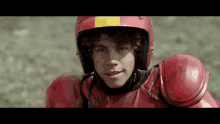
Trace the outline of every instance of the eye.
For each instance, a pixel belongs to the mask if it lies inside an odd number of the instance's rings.
[[[105,49],[101,48],[102,49],[97,49],[97,52],[104,52]]]
[[[128,50],[128,47],[118,47],[118,49],[119,51]]]

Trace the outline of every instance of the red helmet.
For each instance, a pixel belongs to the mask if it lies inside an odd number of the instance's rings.
[[[150,17],[138,16],[132,16],[124,17],[126,16],[116,17],[110,17],[112,16],[106,17],[85,16],[83,16],[77,18],[76,30],[75,34],[76,40],[77,52],[83,68],[85,74],[90,73],[94,71],[94,65],[92,59],[91,61],[91,56],[87,56],[83,54],[82,49],[79,45],[82,40],[83,36],[85,39],[85,35],[82,35],[89,32],[93,32],[96,30],[108,29],[109,30],[115,27],[114,31],[120,29],[124,30],[128,30],[128,29],[136,32],[137,31],[141,33],[144,35],[147,41],[142,41],[146,43],[145,44],[144,47],[141,52],[137,55],[137,59],[135,61],[135,67],[142,70],[147,70],[150,63],[152,54],[153,46],[153,31]]]

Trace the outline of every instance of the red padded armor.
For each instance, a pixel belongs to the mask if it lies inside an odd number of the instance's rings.
[[[178,54],[172,56],[165,59],[161,62],[159,62],[159,69],[161,84],[161,91],[163,96],[168,103],[175,106],[184,107],[190,106],[195,104],[201,100],[205,94],[206,91],[208,87],[209,77],[209,73],[204,66],[201,61],[194,57],[186,54]]]
[[[52,107],[50,108],[57,107],[64,107],[66,108],[75,107],[79,108],[82,107],[82,98],[80,94],[79,83],[80,85],[80,80],[79,78],[75,76],[70,76],[69,74],[65,74],[61,76],[60,76],[55,80],[53,82],[48,88],[46,92],[46,97],[45,95],[46,103],[46,107]]]
[[[178,54],[167,58],[164,61],[160,62],[158,66],[154,66],[150,71],[146,79],[141,76],[141,80],[143,79],[144,82],[141,81],[137,83],[139,88],[123,94],[119,95],[106,95],[103,91],[98,83],[95,84],[91,91],[91,100],[93,107],[97,108],[102,107],[116,107],[132,108],[136,107],[143,108],[160,108],[173,106],[184,107],[192,107],[196,108],[205,107],[219,107],[219,105],[207,90],[208,86],[209,78],[209,72],[205,68],[203,64],[197,59],[189,55],[182,54]],[[80,92],[80,77],[68,75],[63,75],[54,80],[47,90],[46,95],[46,107],[65,107],[69,108],[70,107],[79,108],[83,107],[83,93],[87,100],[91,84],[93,75],[85,79],[87,80],[82,82],[81,89],[82,92]],[[139,70],[140,73],[143,70]]]

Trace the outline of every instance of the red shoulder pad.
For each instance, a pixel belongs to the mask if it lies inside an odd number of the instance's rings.
[[[209,77],[209,73],[206,69],[201,61],[194,57],[186,54],[177,54],[163,60],[162,62],[159,62],[159,69],[161,84],[161,91],[163,96],[168,103],[175,106],[184,107],[190,106],[195,104],[201,100],[205,94],[206,91],[208,87]]]
[[[82,99],[80,93],[79,85],[80,83],[80,79],[76,76],[72,76],[68,74],[63,74],[65,75],[62,75],[57,78],[51,83],[46,92],[45,101],[46,99],[46,107],[52,107],[50,108],[57,107],[81,107]]]

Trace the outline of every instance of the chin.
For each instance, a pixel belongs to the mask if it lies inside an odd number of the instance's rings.
[[[105,83],[108,87],[113,88],[119,88],[123,86],[129,78],[126,78],[128,77],[124,74],[123,73],[122,77],[115,79],[109,79],[109,77],[105,75],[102,75]]]
[[[122,83],[119,83],[123,81],[111,81],[109,82],[105,82],[108,87],[113,88],[118,88],[122,87],[125,83],[126,82]]]

